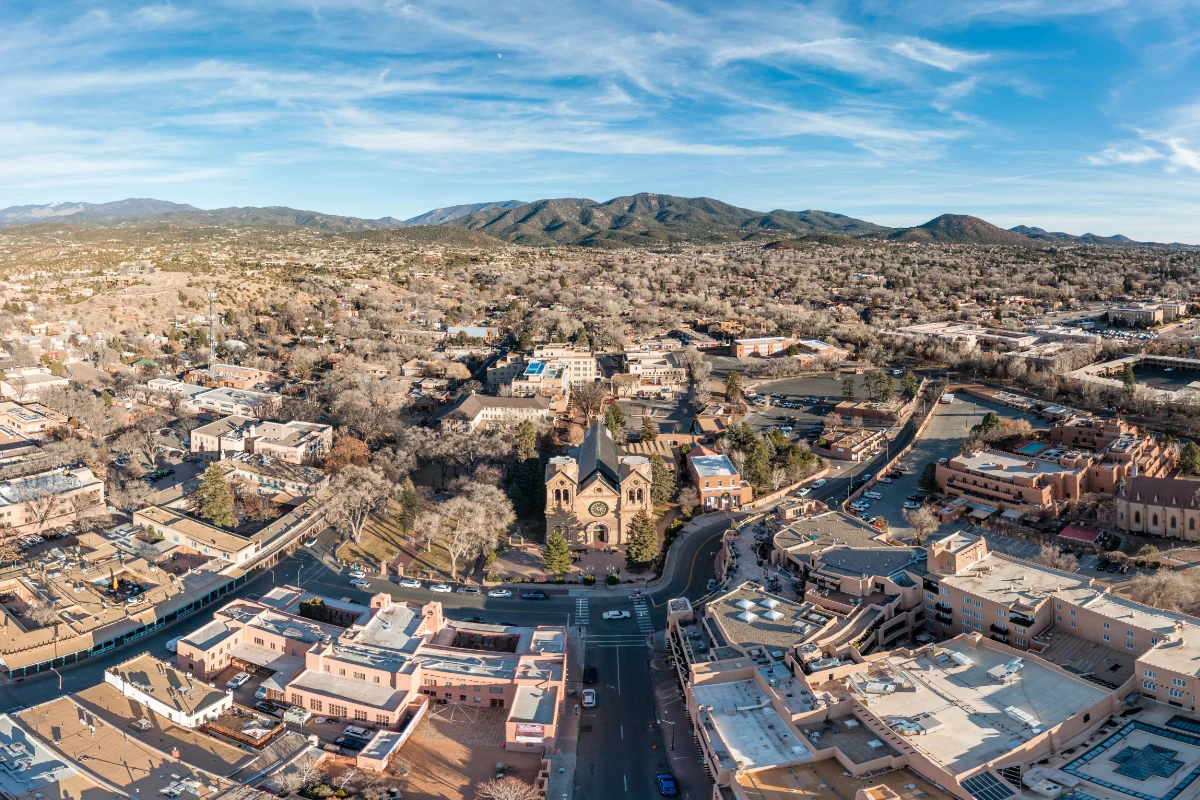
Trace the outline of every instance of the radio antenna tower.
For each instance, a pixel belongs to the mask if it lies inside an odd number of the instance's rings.
[[[215,325],[214,302],[217,296],[217,292],[208,291],[209,307],[209,344],[208,342],[209,356],[208,363],[210,374],[215,361]]]

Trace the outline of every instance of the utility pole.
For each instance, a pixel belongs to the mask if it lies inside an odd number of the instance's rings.
[[[209,307],[209,370],[211,378],[212,367],[215,363],[215,325],[214,302],[217,296],[217,292],[208,291]]]

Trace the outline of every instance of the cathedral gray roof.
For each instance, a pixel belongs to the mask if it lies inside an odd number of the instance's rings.
[[[620,488],[620,475],[619,470],[620,454],[610,432],[601,420],[597,420],[585,434],[584,440],[576,454],[579,467],[579,483],[584,485],[597,471],[615,490]]]

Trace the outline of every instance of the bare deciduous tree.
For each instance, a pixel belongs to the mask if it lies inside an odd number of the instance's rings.
[[[500,532],[516,521],[511,501],[505,492],[494,485],[468,481],[459,494],[419,517],[416,528],[425,540],[439,544],[445,548],[450,558],[450,573],[452,578],[457,577],[459,559],[476,557],[495,548]]]
[[[396,486],[388,481],[375,469],[351,464],[342,469],[331,483],[329,490],[330,500],[326,508],[329,519],[349,532],[353,540],[358,544],[364,527],[371,515],[381,510],[396,492]]]
[[[603,384],[598,382],[579,384],[571,388],[571,400],[584,416],[586,425],[590,426],[601,410],[608,393]]]
[[[1195,588],[1194,583],[1181,573],[1168,570],[1159,570],[1150,574],[1137,574],[1130,583],[1130,595],[1134,600],[1164,610],[1177,612],[1193,607]]]
[[[1074,555],[1064,552],[1057,547],[1047,545],[1042,547],[1038,555],[1034,557],[1033,562],[1055,569],[1068,572],[1075,572],[1078,566],[1078,560]]]
[[[490,780],[483,783],[478,786],[475,793],[476,800],[536,800],[538,793],[537,789],[533,786],[513,777],[507,777],[500,780]]]
[[[931,534],[937,531],[940,524],[935,514],[925,505],[918,509],[906,513],[905,517],[914,535],[915,544],[919,545],[926,541]]]

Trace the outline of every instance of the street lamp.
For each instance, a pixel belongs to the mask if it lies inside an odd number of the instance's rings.
[[[673,753],[675,750],[675,727],[677,723],[665,719],[661,719],[659,723],[664,723],[671,726],[671,734],[670,749]]]

